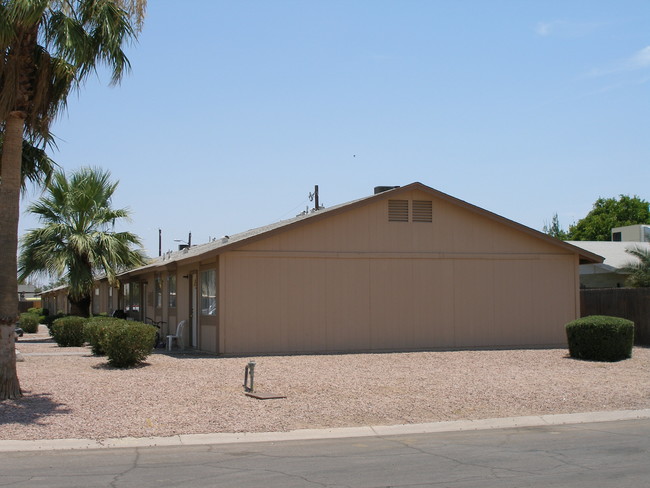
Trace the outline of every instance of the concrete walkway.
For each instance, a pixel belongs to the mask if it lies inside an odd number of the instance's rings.
[[[650,418],[650,409],[601,412],[577,413],[475,420],[396,425],[390,426],[370,426],[324,429],[304,429],[284,432],[191,434],[167,437],[119,438],[97,440],[87,439],[15,440],[0,441],[0,452],[88,449],[165,446],[226,444],[260,442],[278,442],[292,440],[308,440],[420,434],[430,433],[529,427],[615,421]]]

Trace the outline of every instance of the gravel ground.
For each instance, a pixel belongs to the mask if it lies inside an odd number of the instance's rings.
[[[0,403],[0,439],[30,439],[139,437],[197,433],[284,431],[293,429],[396,424],[543,414],[650,408],[650,348],[635,348],[632,359],[614,363],[577,361],[569,358],[566,350],[526,350],[470,351],[221,358],[202,356],[171,356],[155,352],[141,367],[123,370],[108,366],[105,358],[91,357],[89,348],[59,348],[43,333],[26,337],[16,345],[26,358],[17,365],[24,396],[21,400]],[[286,395],[287,399],[257,400],[245,396],[242,388],[244,368],[250,358],[256,361],[255,389]]]

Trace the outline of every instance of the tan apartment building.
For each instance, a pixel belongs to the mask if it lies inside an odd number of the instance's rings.
[[[171,331],[180,320],[188,319],[185,343],[206,351],[223,354],[331,352],[352,351],[399,351],[431,349],[565,346],[564,324],[580,316],[578,264],[601,263],[603,258],[416,182],[407,186],[391,188],[368,197],[164,255],[148,265],[122,274],[123,288],[110,290],[106,283],[98,282],[94,312],[125,308],[134,318],[163,320]]]

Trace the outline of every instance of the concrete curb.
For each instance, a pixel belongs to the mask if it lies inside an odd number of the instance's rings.
[[[44,451],[61,450],[146,447],[163,446],[204,445],[267,442],[273,442],[381,436],[406,435],[433,433],[531,427],[643,419],[650,419],[650,409],[631,410],[550,415],[455,421],[385,426],[370,426],[324,429],[304,429],[285,432],[192,434],[167,437],[119,438],[98,440],[84,439],[22,440],[0,441],[0,452]]]

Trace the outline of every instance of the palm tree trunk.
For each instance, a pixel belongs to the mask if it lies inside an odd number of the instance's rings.
[[[84,296],[74,300],[68,297],[71,307],[69,314],[84,317],[90,317],[91,296]]]
[[[0,170],[0,251],[1,255],[0,264],[0,400],[13,399],[22,396],[16,368],[14,329],[18,314],[17,277],[17,256],[19,211],[21,176],[22,146],[25,114],[21,112],[12,112],[6,121],[5,128],[5,137]]]

